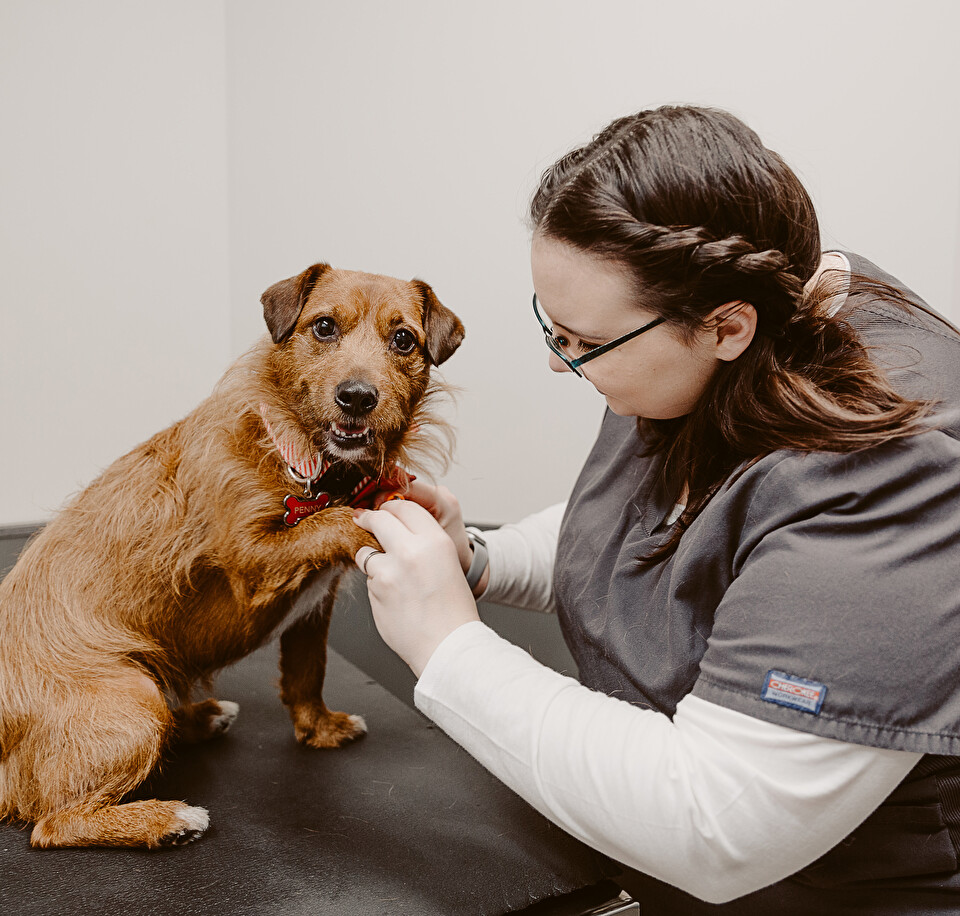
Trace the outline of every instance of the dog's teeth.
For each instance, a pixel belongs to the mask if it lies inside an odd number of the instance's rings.
[[[338,424],[334,424],[334,431],[340,436],[344,438],[363,438],[367,433],[369,428],[365,427],[358,429],[347,429],[342,427]]]

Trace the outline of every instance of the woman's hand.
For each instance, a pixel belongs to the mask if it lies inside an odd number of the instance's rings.
[[[385,552],[374,554],[366,561],[367,586],[375,623],[386,644],[404,660],[418,678],[436,648],[452,631],[465,623],[479,620],[476,604],[466,583],[457,548],[445,529],[427,509],[410,499],[385,502],[379,510],[360,510],[353,515],[357,525],[375,535]]]
[[[465,527],[459,502],[450,490],[442,486],[433,486],[414,479],[403,493],[403,497],[422,506],[432,515],[454,543],[461,566],[464,573],[469,569],[473,556],[473,551]],[[383,501],[376,507],[381,508]]]

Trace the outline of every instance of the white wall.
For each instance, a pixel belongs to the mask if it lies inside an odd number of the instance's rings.
[[[0,293],[3,405],[7,431],[0,455],[0,525],[42,518],[113,457],[184,413],[205,394],[230,359],[262,333],[259,296],[267,285],[321,258],[339,266],[425,278],[468,325],[467,341],[446,367],[445,377],[463,389],[455,415],[459,433],[458,462],[447,477],[473,520],[505,521],[567,494],[598,424],[603,402],[582,380],[551,375],[530,311],[525,205],[543,167],[619,114],[674,101],[716,105],[737,112],[795,167],[815,196],[830,243],[860,251],[909,283],[936,307],[960,319],[960,61],[955,51],[960,8],[941,0],[809,2],[613,0],[499,0],[473,5],[425,0],[347,4],[309,0],[138,3],[1,0],[0,5]]]
[[[322,258],[340,266],[426,278],[468,326],[467,342],[448,364],[446,376],[464,389],[457,412],[459,462],[447,478],[472,519],[507,520],[567,495],[598,425],[603,403],[582,379],[552,376],[529,307],[531,291],[523,213],[539,173],[557,156],[619,115],[672,101],[727,107],[744,118],[800,172],[819,206],[830,243],[858,250],[914,286],[936,307],[958,314],[958,204],[960,200],[960,11],[946,2],[824,2],[601,0],[588,4],[569,0],[320,4],[303,0],[239,0],[228,5],[231,181],[231,274],[237,348],[259,333],[257,296],[269,283]]]
[[[189,411],[210,389],[230,356],[231,315],[228,309],[224,20],[223,0],[168,0],[164,2],[1,0],[0,9],[0,391],[3,431],[0,452],[0,525],[42,520],[120,454]]]

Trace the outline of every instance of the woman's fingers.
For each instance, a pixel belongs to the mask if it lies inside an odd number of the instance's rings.
[[[438,488],[418,479],[411,482],[404,495],[407,499],[417,503],[425,508],[433,514],[433,510],[438,509],[440,505],[439,498]]]
[[[382,551],[367,545],[360,548],[357,552],[354,559],[356,564],[368,579],[371,574],[367,569],[367,565],[374,556],[386,556],[386,554]]]
[[[459,502],[450,490],[442,486],[434,486],[415,479],[404,494],[405,498],[422,506],[436,518],[438,522],[446,528],[459,524],[461,516]]]
[[[443,510],[438,501],[438,487],[423,483],[418,480],[412,480],[403,490],[393,489],[378,490],[374,498],[372,508],[377,509],[389,501],[402,500],[411,500],[425,507],[432,514],[436,515]]]
[[[417,480],[412,482],[405,494],[405,501],[423,507],[440,525],[454,545],[463,571],[468,570],[472,560],[472,550],[465,529],[460,505],[455,495],[444,486],[434,486]],[[381,504],[378,508],[384,508],[395,505],[396,501]]]
[[[398,519],[391,514],[381,510],[355,510],[353,516],[355,524],[374,535],[385,551],[396,550],[405,535],[409,535],[409,529]]]
[[[412,500],[386,502],[379,510],[359,510],[353,516],[356,524],[376,537],[385,551],[382,555],[366,547],[361,549],[356,558],[368,572],[367,591],[377,628],[387,645],[403,658],[418,676],[438,644],[456,627],[478,619],[476,605],[464,578],[457,548],[450,536],[428,509]]]
[[[403,548],[411,536],[446,536],[442,528],[429,511],[416,503],[405,500],[395,500],[384,504],[379,510],[363,510],[354,514],[354,522],[371,533],[379,540],[385,551],[389,553]]]
[[[396,500],[384,504],[381,509],[400,521],[412,532],[419,534],[441,533],[443,529],[438,521],[429,509],[411,500]]]

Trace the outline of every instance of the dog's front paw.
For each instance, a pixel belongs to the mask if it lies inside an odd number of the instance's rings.
[[[349,541],[344,543],[345,557],[348,566],[352,566],[355,562],[357,553],[362,547],[370,547],[379,552],[383,552],[383,548],[378,539],[371,533],[354,525],[356,530]]]
[[[363,737],[367,732],[367,725],[361,716],[308,707],[300,707],[292,712],[296,737],[300,743],[313,748],[337,748]]]

